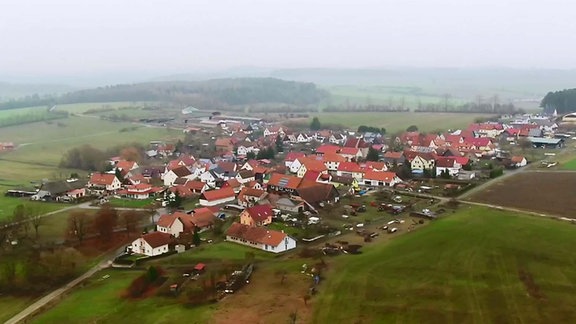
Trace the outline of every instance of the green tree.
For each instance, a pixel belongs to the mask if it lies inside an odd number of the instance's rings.
[[[378,161],[379,159],[379,152],[375,149],[372,147],[370,147],[367,154],[366,159],[366,161]]]
[[[313,130],[320,130],[321,128],[321,124],[318,117],[314,117],[310,125],[310,129]]]
[[[418,127],[415,125],[411,125],[405,130],[408,132],[414,132],[418,131]]]
[[[182,199],[178,191],[174,191],[176,192],[169,194],[168,205],[168,206],[172,208],[176,208],[180,207],[182,203]]]
[[[253,152],[248,152],[246,155],[246,157],[248,160],[252,160],[257,158],[256,154]]]
[[[277,153],[278,152],[283,152],[283,141],[280,135],[278,134],[276,138],[275,144]]]
[[[199,246],[201,243],[201,239],[199,233],[199,232],[196,228],[193,233],[192,241],[195,246]]]

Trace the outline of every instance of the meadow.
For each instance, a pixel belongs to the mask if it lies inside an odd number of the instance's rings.
[[[422,131],[433,131],[440,130],[445,131],[449,129],[465,128],[477,118],[482,117],[490,117],[490,115],[483,114],[445,113],[424,113],[402,112],[376,112],[354,113],[339,113],[322,113],[313,115],[312,117],[318,117],[321,123],[328,124],[337,124],[352,128],[356,128],[361,125],[371,126],[380,128],[384,127],[389,134],[404,131],[409,125],[416,125]]]
[[[365,248],[360,256],[344,256],[335,260],[314,302],[314,323],[454,323],[567,322],[576,317],[576,311],[572,306],[576,300],[572,292],[576,287],[576,270],[573,266],[576,256],[568,253],[576,243],[575,229],[566,223],[508,212],[476,207],[464,207],[457,213],[411,233],[401,236],[385,245],[372,245]]]

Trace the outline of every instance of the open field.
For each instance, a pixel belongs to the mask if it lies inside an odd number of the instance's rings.
[[[140,271],[123,271],[105,270],[92,277],[85,286],[76,290],[55,307],[33,319],[31,323],[89,323],[94,322],[117,323],[127,322],[134,323],[176,323],[184,321],[188,323],[207,323],[212,306],[206,306],[187,308],[180,305],[177,299],[170,299],[158,297],[152,297],[140,300],[131,300],[120,297],[133,279],[140,275]],[[108,279],[100,279],[106,275],[110,275]]]
[[[313,299],[316,323],[451,323],[570,322],[576,315],[576,311],[572,306],[575,301],[574,291],[576,279],[575,257],[569,253],[576,242],[575,228],[565,223],[485,208],[463,207],[459,212],[383,245],[373,244],[365,247],[362,255],[343,256],[334,260],[324,282],[320,286],[319,295]]]
[[[356,128],[361,125],[373,126],[378,128],[385,127],[388,133],[393,133],[403,131],[410,125],[416,125],[422,131],[430,131],[451,129],[467,127],[471,123],[478,117],[487,117],[491,115],[481,114],[447,113],[421,113],[399,112],[369,112],[365,113],[324,113],[313,115],[319,118],[321,123],[330,124],[340,124],[347,127]]]
[[[59,210],[71,206],[66,204],[52,203],[41,202],[31,201],[25,198],[21,198],[7,197],[0,195],[0,220],[3,220],[8,217],[11,217],[14,210],[18,205],[24,205],[33,208],[43,214]]]
[[[550,213],[554,215],[576,218],[576,207],[573,203],[574,193],[573,188],[576,181],[576,173],[566,172],[525,172],[505,179],[501,181],[497,181],[485,190],[474,194],[468,200],[484,203],[516,208],[523,210]]]
[[[5,322],[20,311],[28,306],[32,302],[30,298],[20,297],[10,297],[0,297],[0,322]]]
[[[561,168],[567,170],[572,170],[576,171],[576,159],[573,159],[561,165]]]

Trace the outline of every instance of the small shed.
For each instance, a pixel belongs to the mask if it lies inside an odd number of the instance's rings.
[[[193,269],[195,273],[200,273],[204,272],[205,268],[205,264],[202,263],[198,263]]]

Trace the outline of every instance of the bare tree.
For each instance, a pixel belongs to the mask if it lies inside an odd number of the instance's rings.
[[[67,237],[72,237],[76,239],[81,242],[82,242],[86,235],[88,231],[88,223],[87,218],[88,216],[84,213],[80,211],[74,211],[69,214],[68,221],[67,233]]]
[[[35,233],[35,239],[37,240],[39,237],[39,228],[43,223],[43,221],[41,209],[36,206],[29,205],[25,207],[28,214],[28,218],[34,229]]]
[[[138,224],[139,223],[140,215],[137,211],[131,210],[129,210],[122,213],[122,219],[123,219],[127,234],[131,235],[129,234],[135,231]]]
[[[94,221],[95,230],[98,232],[102,240],[106,240],[110,239],[114,231],[117,222],[118,216],[117,210],[113,208],[106,204],[101,207],[97,212]]]

